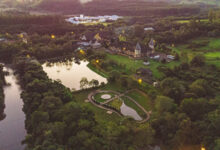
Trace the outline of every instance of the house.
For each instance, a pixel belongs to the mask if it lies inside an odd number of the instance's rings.
[[[156,41],[155,40],[151,38],[150,43],[149,41],[148,45],[153,51],[155,49]]]
[[[101,43],[97,42],[99,41],[94,41],[96,42],[92,44],[92,47],[95,48],[100,48],[101,47]]]
[[[149,55],[153,53],[154,53],[154,48],[153,50],[151,46],[150,48],[151,43],[150,43],[147,45],[137,43],[135,48],[134,57],[137,58],[148,56],[147,57],[151,56]]]
[[[82,39],[80,40],[87,41],[87,39],[85,35],[84,35],[79,38]]]
[[[143,76],[152,76],[152,71],[150,69],[146,68],[140,68],[136,70],[136,74]]]
[[[18,36],[23,42],[27,44],[28,42],[28,34],[25,32],[21,32],[23,33],[18,34]]]
[[[99,33],[97,33],[94,37],[95,40],[96,38],[96,41],[101,41],[102,38],[101,38]]]
[[[103,40],[102,39],[99,33],[95,34],[94,32],[88,32],[86,33],[82,36],[80,38],[81,41],[77,42],[78,45],[85,48],[88,47],[97,48],[101,47],[101,43],[99,41]]]
[[[152,59],[162,62],[170,62],[174,60],[175,58],[175,56],[171,55],[166,55],[165,53],[155,52],[149,55],[151,56],[148,56]]]
[[[5,38],[0,38],[0,43],[3,42],[7,41],[6,40]]]

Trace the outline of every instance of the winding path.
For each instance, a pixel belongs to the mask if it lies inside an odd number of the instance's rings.
[[[151,111],[144,110],[146,109],[142,106],[132,98],[128,96],[124,95],[132,91],[137,90],[135,89],[131,89],[133,90],[129,90],[121,94],[121,93],[114,91],[108,90],[110,91],[97,90],[92,92],[88,95],[88,99],[91,103],[99,108],[110,111],[117,113],[119,116],[123,116],[121,114],[116,111],[109,108],[107,108],[104,106],[103,105],[108,103],[118,97],[119,98],[123,96],[124,96],[130,100],[138,106],[147,116],[146,118],[140,121],[136,121],[139,123],[143,123],[149,120],[150,118]],[[107,102],[100,103],[100,105],[94,102],[95,101],[94,99],[94,95],[98,94],[99,93],[113,93],[117,95],[112,98],[106,101]]]

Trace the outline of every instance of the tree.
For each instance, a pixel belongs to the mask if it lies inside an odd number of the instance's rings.
[[[198,79],[192,83],[189,87],[191,92],[195,93],[198,97],[203,97],[212,95],[213,91],[212,93],[212,88],[211,88],[206,80],[202,79]]]
[[[85,77],[83,77],[80,81],[80,88],[83,89],[88,86],[89,83],[87,78]]]
[[[95,87],[99,85],[99,81],[94,79],[92,79],[89,83],[90,86]]]
[[[186,92],[186,88],[184,84],[184,83],[176,78],[172,78],[168,77],[169,78],[166,78],[160,83],[161,89],[164,95],[168,96],[174,99],[175,99],[179,104],[181,100],[184,96],[185,90]]]
[[[185,99],[181,102],[180,107],[181,112],[185,113],[189,116],[192,121],[198,120],[202,119],[205,114],[210,110],[210,105],[209,105],[207,100],[203,98],[196,99],[192,98],[187,98],[189,99]]]
[[[211,9],[210,11],[209,9],[208,17],[210,22],[212,23],[214,21],[215,17],[215,12]]]
[[[168,97],[164,96],[157,96],[156,100],[155,101],[155,107],[156,109],[160,114],[166,112],[174,112],[177,106],[174,102],[174,100]]]
[[[192,60],[190,63],[192,66],[199,67],[203,66],[205,63],[205,57],[202,55],[196,55]]]
[[[220,148],[220,138],[219,138],[215,141],[215,145],[213,150],[219,150]]]

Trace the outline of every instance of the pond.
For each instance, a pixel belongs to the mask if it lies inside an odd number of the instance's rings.
[[[5,72],[6,71],[10,73],[4,78],[7,80],[5,81],[11,85],[4,87],[5,100],[5,104],[6,106],[4,110],[4,112],[6,115],[5,119],[3,119],[0,123],[0,150],[23,150],[25,145],[21,145],[21,141],[24,140],[26,133],[24,122],[25,120],[25,115],[23,111],[22,110],[23,106],[23,102],[21,98],[20,97],[21,90],[18,84],[17,85],[17,80],[13,73],[13,70],[7,67],[4,67]]]
[[[66,60],[65,62],[61,62],[49,63],[47,62],[42,65],[43,69],[51,79],[56,80],[60,80],[62,84],[71,89],[80,90],[80,80],[84,77],[85,77],[90,81],[93,79],[98,80],[100,85],[101,82],[107,83],[107,79],[99,75],[88,68],[87,66],[89,62],[87,61],[79,61],[79,63],[77,63],[72,59],[70,60]]]
[[[125,116],[127,116],[131,117],[136,120],[138,121],[142,120],[142,119],[136,111],[132,108],[128,106],[123,102],[120,108],[121,109],[121,113]]]

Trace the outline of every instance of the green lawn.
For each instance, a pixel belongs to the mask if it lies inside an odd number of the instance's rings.
[[[185,23],[189,23],[191,21],[189,20],[178,20],[174,22],[178,23],[182,23],[181,24]],[[201,19],[200,22],[208,22],[210,20],[206,19]]]
[[[120,108],[122,104],[123,103],[121,99],[115,98],[117,99],[115,99],[107,104],[109,105],[119,111],[120,111]]]
[[[143,118],[147,117],[146,116],[146,114],[133,102],[126,97],[121,97],[126,105],[132,108]]]
[[[149,110],[151,110],[152,106],[151,108],[150,98],[147,96],[137,91],[133,91],[127,94],[127,96],[129,96],[135,100],[148,111]]]
[[[165,66],[173,68],[175,66],[181,64],[178,62],[174,61],[169,63],[163,64],[157,61],[151,60],[149,60],[151,65],[147,66],[142,63],[145,61],[141,60],[135,60],[126,56],[117,55],[107,54],[107,59],[116,61],[117,62],[126,66],[125,72],[130,75],[135,73],[137,69],[142,68],[147,68],[151,69],[152,72],[154,77],[158,79],[159,78],[163,77],[163,73],[158,71],[157,67],[161,65],[161,66]],[[123,71],[121,70],[117,70],[121,72]]]
[[[87,106],[89,110],[90,109],[95,115],[95,118],[97,122],[110,121],[118,122],[123,118],[121,117],[115,113],[109,114],[106,113],[106,110],[104,110],[95,106],[94,105],[90,103],[86,103],[85,100],[87,99],[88,95],[92,90],[88,90],[84,91],[78,92],[73,93],[73,95],[75,99],[75,101],[79,104],[83,106]]]
[[[211,53],[207,53],[205,54],[206,60],[206,61],[208,64],[212,64],[218,67],[219,69],[220,67],[220,52],[209,52]]]
[[[108,74],[103,71],[101,71],[95,67],[94,68],[90,62],[87,66],[88,68],[95,72],[103,77],[108,78]]]
[[[220,60],[220,51],[218,52],[210,52],[205,54],[205,56],[207,59],[211,59],[211,60],[215,59],[219,59]],[[220,62],[220,61],[219,61],[219,62]]]
[[[120,64],[126,65],[125,66],[125,70],[123,70],[124,71],[129,74],[135,73],[136,70],[141,67],[145,68],[147,67],[143,64],[143,60],[137,60],[130,58],[126,56],[117,55],[107,54],[107,58],[108,60],[112,60],[118,62]],[[122,70],[118,70],[121,72]]]
[[[120,85],[113,83],[109,83],[100,89],[105,90],[111,90],[116,91],[122,93],[126,91],[128,89],[125,87],[121,87]]]
[[[99,93],[94,96],[94,97],[97,102],[105,102],[106,100],[101,98],[101,96],[104,94],[108,94],[112,96],[110,97],[114,97],[114,94],[112,93]]]

